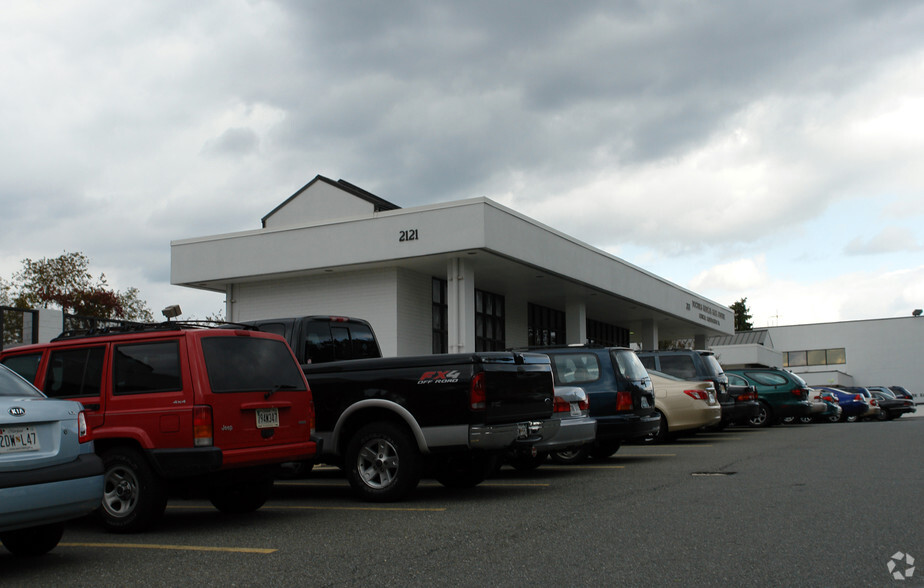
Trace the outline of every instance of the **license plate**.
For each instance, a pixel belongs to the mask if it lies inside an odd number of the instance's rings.
[[[256,424],[257,428],[270,428],[279,427],[279,420],[278,409],[274,407],[275,408],[268,408],[256,409]]]
[[[0,453],[11,453],[29,451],[36,451],[41,450],[36,428],[29,426],[23,427],[7,427],[0,430]]]
[[[580,416],[581,414],[580,404],[577,402],[571,402],[570,405],[570,412],[571,416]]]

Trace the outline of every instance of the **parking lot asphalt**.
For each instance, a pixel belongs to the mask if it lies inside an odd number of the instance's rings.
[[[425,479],[409,501],[389,504],[356,502],[339,470],[320,467],[306,479],[277,482],[272,499],[258,512],[240,516],[222,515],[203,500],[171,500],[163,523],[147,534],[109,535],[88,518],[69,525],[61,544],[46,557],[19,560],[0,548],[0,586],[220,586],[584,586],[605,584],[619,586],[774,586],[924,586],[924,568],[899,582],[890,574],[911,568],[898,554],[924,557],[924,521],[921,504],[924,470],[920,465],[924,420],[917,415],[897,421],[777,426],[766,429],[735,428],[692,436],[664,445],[625,446],[611,458],[572,467],[547,465],[526,474],[504,466],[495,477],[469,491],[451,490]]]

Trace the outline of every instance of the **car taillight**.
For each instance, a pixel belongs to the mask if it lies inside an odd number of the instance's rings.
[[[856,394],[853,401],[862,402],[864,401],[864,399],[860,394]]]
[[[584,400],[578,402],[579,406],[579,407],[581,411],[585,411],[589,410],[589,399],[585,398]]]
[[[213,443],[213,426],[212,411],[210,406],[196,405],[193,410],[193,420],[194,446],[200,447],[203,446],[211,446]]]
[[[694,390],[684,390],[684,393],[693,398],[698,400],[702,400],[707,401],[708,399],[708,395],[705,391],[701,390],[697,390],[693,389]]]
[[[86,420],[85,414],[82,410],[78,415],[77,422],[78,420],[78,440],[81,444],[90,440],[89,431]]]
[[[472,378],[470,393],[470,408],[473,410],[485,410],[486,406],[486,399],[485,376],[485,372],[479,372]]]
[[[870,401],[870,405],[873,406],[878,406],[879,404],[877,399],[871,399]]]
[[[617,391],[617,405],[616,407],[617,411],[625,411],[633,409],[633,401],[631,392],[627,391]]]
[[[806,397],[807,399],[807,395],[805,390],[800,388],[794,388],[789,392],[793,395],[800,398]]]
[[[554,412],[559,413],[570,412],[570,402],[564,400],[563,398],[556,396],[554,399]]]

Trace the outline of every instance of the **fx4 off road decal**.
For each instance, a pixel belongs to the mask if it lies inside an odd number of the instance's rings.
[[[420,384],[438,384],[457,383],[461,374],[460,370],[451,370],[449,371],[429,371],[422,374],[417,383]]]

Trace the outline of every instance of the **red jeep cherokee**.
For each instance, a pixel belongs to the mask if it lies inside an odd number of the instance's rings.
[[[105,488],[100,513],[107,529],[124,532],[144,530],[163,515],[168,495],[176,491],[205,493],[216,508],[226,512],[247,512],[260,508],[270,493],[277,464],[314,458],[317,448],[314,440],[314,407],[306,379],[287,343],[279,336],[247,330],[193,328],[170,322],[138,329],[61,336],[50,343],[24,346],[2,351],[0,361],[29,380],[50,397],[77,400],[85,405],[86,419],[105,466]]]

